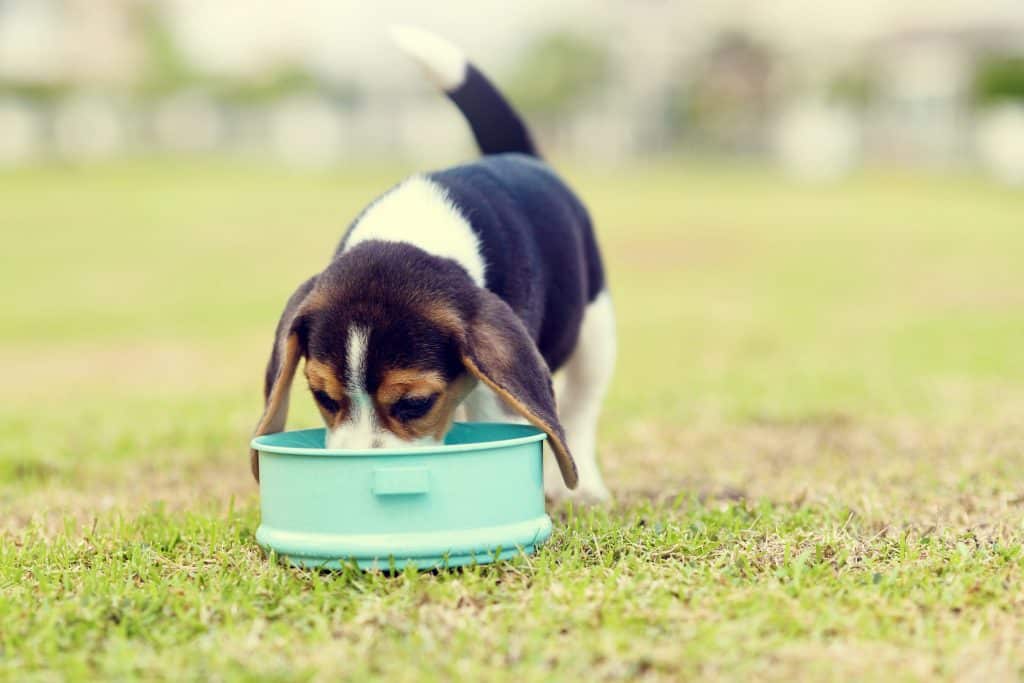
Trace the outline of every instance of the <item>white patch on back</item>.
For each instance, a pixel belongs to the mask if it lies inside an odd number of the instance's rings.
[[[449,199],[443,187],[421,176],[413,176],[372,204],[350,231],[345,248],[345,252],[361,242],[376,240],[411,244],[433,255],[454,260],[462,266],[478,286],[484,287],[486,266],[480,252],[479,240],[466,219]]]

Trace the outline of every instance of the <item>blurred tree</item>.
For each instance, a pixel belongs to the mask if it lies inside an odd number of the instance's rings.
[[[319,78],[302,64],[281,64],[258,76],[248,78],[227,76],[207,73],[193,66],[178,46],[174,36],[158,6],[148,5],[141,10],[141,21],[146,49],[146,64],[139,88],[144,96],[159,97],[191,89],[201,90],[223,103],[245,105],[253,105],[274,101],[291,95],[314,92],[323,94],[340,106],[352,106],[358,102],[362,94],[358,85],[350,81],[327,82]]]
[[[248,105],[269,102],[299,93],[314,92],[319,89],[319,82],[309,71],[298,65],[281,65],[258,77],[250,78],[229,78],[209,76],[206,80],[207,87],[220,99],[229,103]]]
[[[202,77],[198,70],[194,69],[178,47],[162,13],[156,5],[146,5],[140,9],[139,22],[141,26],[145,56],[145,64],[138,88],[143,96],[158,97],[189,88],[201,81]]]
[[[293,64],[283,64],[258,78],[240,79],[207,78],[209,87],[218,97],[227,102],[241,104],[257,104],[269,102],[304,93],[317,93],[323,95],[340,107],[353,107],[361,100],[363,93],[359,85],[351,81],[342,81],[328,82],[319,78],[303,65]]]
[[[836,103],[853,107],[859,109],[863,109],[870,105],[878,96],[878,83],[874,74],[864,66],[856,65],[837,72],[829,81],[826,87],[826,93],[829,100]]]
[[[607,85],[609,73],[609,57],[607,48],[600,43],[569,32],[558,31],[541,35],[530,42],[507,81],[507,90],[517,106],[530,113],[548,118],[562,117],[576,108],[587,98],[598,92]]]
[[[775,55],[768,45],[742,31],[728,30],[718,37],[690,80],[682,80],[667,101],[666,112],[670,127],[679,137],[692,134],[694,139],[723,151],[749,152],[763,145],[764,124],[779,96],[775,75]]]
[[[982,106],[1008,100],[1024,101],[1024,56],[990,55],[979,60],[972,83],[971,94],[973,103]]]
[[[64,98],[70,93],[74,91],[73,85],[63,81],[40,81],[9,79],[0,79],[0,95],[7,95],[37,105],[50,105]]]

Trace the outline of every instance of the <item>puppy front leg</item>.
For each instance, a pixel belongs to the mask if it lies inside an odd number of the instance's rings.
[[[579,475],[579,484],[577,490],[570,490],[565,487],[560,478],[557,466],[552,459],[545,459],[544,468],[545,496],[551,501],[572,500],[589,504],[597,504],[610,500],[611,496],[604,482],[597,459],[596,437],[599,415],[599,411],[577,411],[567,408],[562,419],[566,432],[568,442],[574,453]]]
[[[461,407],[464,411],[466,420],[472,422],[490,422],[528,424],[528,421],[506,405],[487,385],[480,384],[468,395]],[[543,459],[543,473],[545,497],[552,501],[560,500],[570,493],[564,484],[557,462],[550,452],[545,452]],[[581,488],[584,482],[592,479],[591,471],[596,465],[591,451],[584,450],[576,461],[580,476]],[[587,432],[574,429],[563,422],[568,439],[575,439],[574,434]],[[573,444],[572,449],[580,447]]]
[[[611,499],[597,461],[597,431],[601,407],[613,374],[616,354],[615,320],[613,307],[607,292],[602,292],[586,309],[577,345],[563,369],[564,375],[559,383],[558,407],[569,445],[574,454],[579,474],[579,486],[574,492],[566,489],[558,477],[557,470],[549,460],[545,460],[545,494],[551,500],[572,499],[587,503],[599,503]]]
[[[489,422],[523,424],[529,424],[527,420],[510,407],[491,389],[483,383],[477,383],[476,387],[469,393],[460,407],[464,410],[465,419],[470,422]]]

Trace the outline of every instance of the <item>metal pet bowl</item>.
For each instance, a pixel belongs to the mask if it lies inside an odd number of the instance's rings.
[[[308,429],[265,435],[253,439],[251,446],[259,452],[261,509],[261,523],[256,534],[257,543],[287,558],[294,565],[313,568],[336,568],[354,562],[363,569],[403,568],[409,564],[425,569],[487,563],[521,554],[530,554],[551,535],[551,519],[545,514],[542,471],[542,443],[547,435],[528,425],[456,422],[441,446],[400,449],[344,450],[325,448],[325,429]]]

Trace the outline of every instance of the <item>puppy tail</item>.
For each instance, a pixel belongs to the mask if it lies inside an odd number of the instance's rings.
[[[491,82],[470,63],[459,48],[436,35],[421,29],[409,26],[393,26],[390,30],[391,36],[398,47],[420,65],[428,77],[460,110],[468,122],[482,154],[487,155],[513,152],[539,156],[537,149],[523,120]]]

